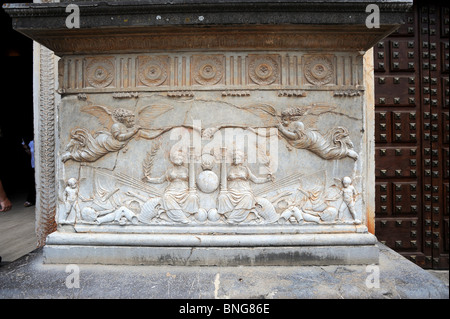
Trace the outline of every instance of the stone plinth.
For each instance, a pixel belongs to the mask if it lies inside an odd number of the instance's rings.
[[[222,235],[217,233],[208,235],[200,234],[176,234],[177,230],[170,234],[152,234],[139,232],[135,234],[113,233],[69,233],[57,232],[50,235],[44,248],[44,262],[52,263],[123,264],[192,266],[233,266],[244,265],[248,266],[307,265],[339,264],[343,265],[356,264],[369,264],[378,263],[379,254],[375,236],[366,233],[304,234],[260,234],[259,230],[254,234],[234,234]],[[232,232],[227,228],[227,234]],[[208,230],[213,233],[214,229]]]
[[[410,7],[410,2],[378,2],[381,23],[377,29],[366,27],[368,1],[310,2],[224,1],[219,4],[203,1],[146,2],[80,2],[80,28],[66,28],[66,3],[6,5],[16,29],[58,54],[58,92],[62,97],[55,116],[57,121],[54,145],[54,185],[57,191],[53,215],[58,231],[48,235],[43,259],[48,263],[162,264],[185,265],[292,265],[367,264],[379,262],[373,234],[374,202],[373,81],[369,49],[402,24],[402,13]]]

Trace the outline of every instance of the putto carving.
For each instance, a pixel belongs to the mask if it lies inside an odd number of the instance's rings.
[[[115,68],[114,59],[110,57],[104,57],[100,58],[87,59],[86,75],[86,79],[89,84],[93,87],[98,88],[104,88],[109,86],[113,81],[115,77]]]
[[[334,66],[332,61],[332,57],[327,55],[305,55],[304,74],[308,82],[314,85],[320,86],[328,84],[333,81],[335,77]]]
[[[67,185],[64,191],[63,195],[63,199],[65,206],[64,219],[67,220],[71,214],[76,215],[72,217],[80,220],[81,216],[81,212],[80,207],[78,202],[79,200],[79,187],[77,179],[71,178],[67,181]]]
[[[273,83],[278,83],[280,71],[280,64],[278,55],[249,55],[248,57],[249,61],[248,72],[250,78],[255,84],[262,85],[269,85]]]
[[[140,56],[137,58],[138,68],[138,75],[140,82],[146,86],[157,86],[161,85],[165,83],[168,77],[168,62],[169,58],[166,56]]]
[[[202,85],[213,85],[217,84],[222,81],[224,72],[224,55],[192,55],[192,76],[196,83]]]
[[[339,219],[343,219],[342,215],[344,210],[347,208],[353,218],[355,224],[361,224],[361,222],[356,216],[355,203],[359,194],[356,190],[352,183],[352,179],[347,176],[342,179],[343,180],[335,179],[337,182],[336,186],[341,189],[342,195],[343,200],[339,208]]]

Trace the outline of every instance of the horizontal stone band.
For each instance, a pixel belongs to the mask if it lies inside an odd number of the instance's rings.
[[[96,234],[88,233],[84,234],[76,233],[66,233],[56,232],[49,235],[47,239],[47,245],[79,245],[108,246],[142,246],[169,247],[173,246],[182,247],[229,247],[296,246],[317,246],[328,245],[332,246],[345,245],[371,245],[376,243],[376,237],[370,233],[362,234],[293,234],[287,235],[281,234],[259,235],[226,235],[160,234]]]

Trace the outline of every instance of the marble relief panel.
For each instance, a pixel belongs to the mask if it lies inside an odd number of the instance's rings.
[[[62,58],[60,80],[63,97],[59,110],[58,159],[59,202],[57,220],[58,224],[121,225],[125,227],[163,225],[264,225],[301,227],[305,225],[360,225],[365,223],[365,201],[362,197],[364,180],[364,120],[362,92],[362,58],[344,53],[324,54],[302,54],[298,52],[268,53],[236,53],[186,54],[142,54],[79,58],[75,56]]]

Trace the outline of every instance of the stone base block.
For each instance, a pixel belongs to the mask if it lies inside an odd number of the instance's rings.
[[[54,233],[47,239],[47,244],[44,248],[44,262],[48,264],[74,263],[79,264],[143,265],[204,266],[285,266],[378,264],[379,254],[375,236],[368,234],[307,234],[285,235],[281,234],[263,235],[196,235],[138,234],[96,234]]]
[[[49,245],[44,248],[45,263],[54,263],[58,264],[65,263],[85,264],[160,265],[185,266],[285,266],[334,265],[371,264],[378,263],[378,247],[372,246],[348,247],[344,246],[326,247],[321,246],[311,247],[256,247],[248,248],[244,247],[234,248],[212,247],[189,247],[138,247],[116,246],[73,246],[65,245],[57,246]]]

